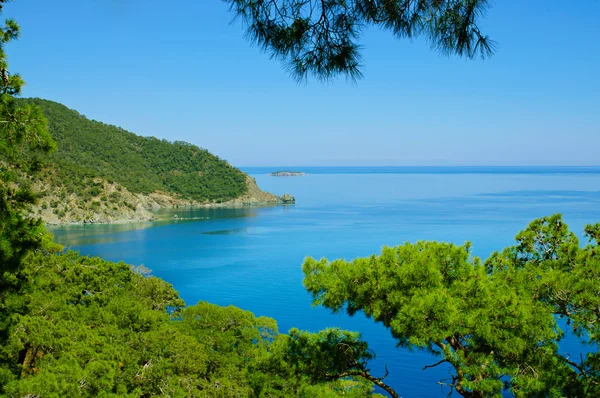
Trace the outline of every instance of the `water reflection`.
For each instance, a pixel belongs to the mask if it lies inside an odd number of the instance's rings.
[[[159,210],[154,213],[157,218],[162,221],[173,220],[192,220],[211,219],[234,218],[241,218],[256,217],[259,210],[263,208],[275,207],[278,205],[266,205],[264,206],[256,206],[234,207],[186,207],[162,209]]]
[[[244,227],[242,228],[237,228],[221,230],[212,231],[208,231],[202,232],[202,234],[207,235],[229,235],[242,233],[246,233],[248,229]]]
[[[114,224],[75,224],[47,227],[54,235],[57,241],[68,246],[83,246],[91,244],[102,244],[118,242],[125,242],[139,239],[139,234],[124,234],[127,232],[168,225],[191,222],[199,222],[211,220],[253,218],[257,217],[259,212],[266,209],[280,207],[280,205],[269,205],[249,207],[202,207],[198,208],[188,207],[161,209],[155,212],[156,220],[151,222],[145,222]],[[208,235],[220,235],[241,234],[247,232],[247,228],[236,228],[201,232]],[[285,206],[287,212],[294,206]]]
[[[69,246],[79,246],[91,244],[106,243],[111,243],[120,240],[121,235],[125,232],[137,230],[141,230],[156,226],[161,224],[161,222],[141,222],[137,223],[109,224],[86,224],[88,225],[79,224],[56,226],[48,227],[49,231],[54,234],[56,241],[60,242]]]

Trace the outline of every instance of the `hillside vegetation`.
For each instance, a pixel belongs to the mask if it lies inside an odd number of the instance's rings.
[[[100,178],[117,183],[133,193],[149,194],[156,191],[170,192],[183,198],[201,202],[219,202],[237,198],[247,191],[245,174],[206,150],[181,141],[171,142],[151,137],[142,137],[115,126],[92,120],[61,104],[52,101],[40,99],[25,99],[40,106],[48,120],[49,131],[57,143],[57,150],[49,156],[52,172],[45,174],[64,185],[68,193],[93,193],[99,189],[88,182],[90,178]]]
[[[61,104],[47,100],[35,98],[31,99],[18,99],[16,103],[37,105],[48,120],[48,131],[56,143],[57,150],[50,154],[23,154],[31,164],[37,164],[39,169],[29,180],[40,199],[31,209],[32,214],[51,224],[86,222],[112,222],[146,221],[154,218],[151,211],[160,208],[184,205],[244,205],[282,202],[280,197],[259,190],[252,178],[206,150],[185,142],[160,139],[136,135],[119,127],[92,120]]]
[[[19,397],[266,397],[366,397],[371,395],[373,386],[369,381],[329,376],[336,368],[321,364],[318,368],[304,359],[306,352],[323,351],[323,355],[349,357],[338,347],[349,347],[361,353],[358,358],[365,363],[370,357],[366,351],[366,344],[358,340],[358,334],[330,328],[315,335],[292,328],[289,335],[279,334],[275,321],[232,306],[222,307],[204,302],[187,307],[172,286],[160,279],[150,276],[143,266],[133,267],[100,259],[81,256],[74,252],[51,253],[60,249],[46,247],[46,253],[35,253],[29,257],[22,274],[28,284],[19,293],[27,299],[23,308],[11,318],[15,324],[0,351],[0,395]]]

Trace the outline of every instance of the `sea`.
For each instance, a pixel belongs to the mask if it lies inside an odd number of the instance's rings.
[[[170,282],[188,304],[206,301],[222,305],[233,305],[277,320],[280,332],[285,332],[293,327],[311,331],[334,327],[359,331],[376,355],[369,368],[375,376],[384,376],[386,367],[390,373],[384,381],[404,397],[444,397],[450,391],[439,383],[450,378],[450,370],[443,366],[423,370],[424,366],[437,362],[436,358],[424,352],[397,348],[388,329],[359,313],[352,317],[313,306],[311,298],[302,285],[301,265],[306,257],[349,260],[379,253],[382,247],[423,240],[434,240],[461,244],[471,241],[473,255],[483,258],[514,243],[514,236],[535,218],[561,212],[571,229],[582,238],[585,224],[600,222],[600,167],[249,167],[241,169],[254,177],[261,189],[280,195],[288,193],[296,198],[296,204],[262,207],[188,209],[180,208],[161,211],[157,222],[139,224],[68,226],[52,228],[58,242],[83,254],[149,267],[154,275]],[[560,350],[575,356],[582,348],[568,335]],[[292,177],[275,177],[268,174],[279,170],[300,171],[307,175]]]

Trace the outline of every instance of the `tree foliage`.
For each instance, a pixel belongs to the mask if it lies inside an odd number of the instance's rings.
[[[432,47],[444,54],[455,54],[472,58],[477,56],[488,57],[493,53],[495,45],[491,39],[480,31],[478,23],[489,7],[489,1],[484,0],[251,0],[224,0],[229,6],[232,13],[246,24],[248,37],[273,57],[284,61],[293,76],[300,80],[310,75],[326,80],[338,75],[345,75],[351,79],[356,79],[361,76],[360,67],[361,56],[358,41],[361,31],[369,26],[384,28],[400,38],[426,37]]]
[[[144,397],[166,395],[175,397],[287,396],[291,397],[338,396],[366,396],[372,393],[372,384],[367,380],[353,380],[343,373],[347,362],[359,361],[366,366],[366,361],[371,358],[366,343],[360,341],[357,334],[333,329],[318,335],[293,330],[289,336],[279,334],[274,320],[254,315],[235,307],[221,307],[204,302],[186,307],[170,284],[127,265],[79,255],[76,251],[57,254],[40,252],[29,257],[23,272],[27,282],[20,295],[27,297],[27,311],[13,315],[11,332],[0,352],[0,391],[11,396],[78,397],[112,396],[127,397]],[[340,358],[330,358],[329,354],[346,341],[357,348]]]
[[[17,103],[14,97],[20,94],[24,82],[20,76],[9,72],[5,45],[19,36],[19,26],[14,20],[8,19],[0,29],[0,343],[5,335],[9,310],[2,301],[8,293],[18,290],[20,282],[18,275],[21,269],[23,258],[32,250],[39,249],[47,236],[40,220],[25,217],[23,213],[35,202],[36,197],[23,173],[30,173],[36,170],[39,164],[37,155],[50,152],[56,147],[47,130],[46,121],[40,109],[34,105]],[[4,2],[0,0],[0,12]]]
[[[441,359],[437,364],[448,363],[454,370],[451,380],[440,381],[465,397],[501,396],[502,390],[509,390],[516,396],[598,396],[600,383],[597,346],[599,337],[600,291],[598,284],[600,269],[598,240],[600,225],[590,225],[585,230],[593,242],[582,249],[576,236],[568,230],[560,215],[535,220],[517,236],[517,244],[491,256],[485,263],[470,254],[470,245],[457,246],[449,243],[429,242],[408,243],[395,247],[384,247],[380,255],[346,261],[308,258],[304,263],[305,286],[314,298],[314,303],[337,311],[346,310],[350,316],[360,311],[388,328],[400,347],[426,351]],[[566,317],[568,327],[582,342],[591,344],[590,351],[584,359],[578,363],[559,353],[558,346],[566,331],[558,320]]]
[[[386,391],[394,398],[399,398],[398,393],[383,381],[387,374],[383,377],[374,377],[368,368],[368,362],[376,355],[368,349],[368,344],[360,339],[360,333],[331,328],[315,333],[304,332],[297,329],[292,329],[286,338],[285,343],[284,356],[287,368],[293,372],[307,375],[311,383],[317,383],[351,377],[359,377],[370,382]]]

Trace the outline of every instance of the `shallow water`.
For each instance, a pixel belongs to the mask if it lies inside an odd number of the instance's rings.
[[[360,331],[378,356],[372,367],[373,374],[382,374],[386,362],[390,373],[386,381],[405,397],[441,397],[445,393],[436,382],[448,376],[448,370],[442,367],[422,371],[423,366],[437,362],[431,355],[398,349],[384,327],[360,316],[350,317],[311,307],[310,296],[303,290],[301,264],[306,256],[349,259],[379,252],[382,246],[420,240],[442,240],[456,243],[473,242],[473,254],[484,257],[512,243],[514,236],[534,218],[560,212],[574,231],[580,236],[585,224],[600,221],[600,168],[439,168],[296,168],[289,169],[309,172],[303,177],[270,177],[268,173],[282,168],[250,168],[243,170],[254,176],[261,188],[276,194],[290,193],[298,199],[295,205],[259,208],[217,209],[174,209],[162,212],[167,220],[175,214],[183,218],[201,217],[206,219],[187,221],[168,221],[130,225],[95,225],[53,228],[57,241],[86,254],[147,266],[157,276],[169,281],[189,304],[202,300],[224,305],[231,304],[277,319],[281,332],[293,327],[315,331],[332,325]],[[564,352],[579,351],[578,345],[567,342],[560,347]]]

